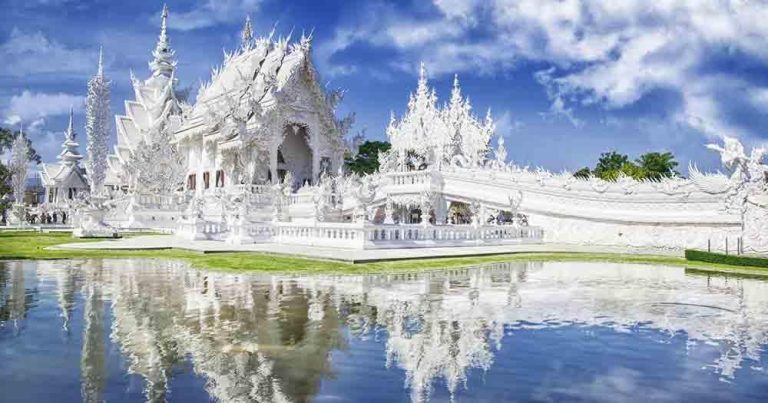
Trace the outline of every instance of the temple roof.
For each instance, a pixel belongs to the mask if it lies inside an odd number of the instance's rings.
[[[267,109],[276,103],[275,95],[285,88],[297,72],[303,71],[314,74],[309,62],[310,38],[303,35],[299,42],[289,43],[290,37],[272,41],[271,37],[258,39],[244,44],[241,48],[230,54],[226,54],[224,62],[220,67],[213,70],[211,80],[201,86],[196,103],[183,126],[176,132],[183,137],[188,130],[204,125],[208,108],[215,108],[227,101],[226,97],[252,85],[251,90],[259,100],[262,108]]]

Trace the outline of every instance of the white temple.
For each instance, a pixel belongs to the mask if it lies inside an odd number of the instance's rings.
[[[55,205],[65,205],[73,202],[83,195],[89,193],[89,186],[85,169],[79,164],[83,157],[78,151],[79,145],[75,140],[76,134],[74,128],[73,113],[70,109],[69,123],[62,146],[62,150],[57,158],[62,162],[55,164],[43,163],[39,173],[44,190],[44,203]]]
[[[144,80],[131,76],[136,99],[125,102],[125,114],[116,117],[117,144],[109,160],[106,184],[112,199],[106,221],[114,227],[165,230],[190,239],[220,240],[235,243],[271,242],[350,248],[387,248],[478,245],[542,242],[640,247],[721,249],[727,242],[748,252],[768,252],[768,197],[763,148],[747,154],[737,139],[725,138],[725,147],[707,146],[721,153],[728,174],[704,174],[691,165],[690,176],[638,181],[624,175],[611,182],[595,178],[576,178],[571,172],[553,173],[540,168],[532,170],[508,162],[504,140],[499,136],[496,149],[489,149],[496,130],[489,111],[484,118],[474,115],[456,77],[449,101],[441,106],[423,65],[406,113],[401,118],[392,117],[386,133],[393,148],[379,156],[380,171],[362,177],[344,172],[343,155],[355,151],[358,138],[349,145],[344,140],[354,117],[337,118],[335,110],[344,93],[323,90],[311,57],[311,37],[302,36],[296,43],[289,38],[255,37],[247,19],[240,45],[212,73],[210,80],[201,86],[194,103],[187,103],[187,94],[179,90],[176,75],[177,61],[166,30],[168,10],[163,8],[161,33],[149,64],[151,76]],[[46,169],[46,178],[56,174]]]

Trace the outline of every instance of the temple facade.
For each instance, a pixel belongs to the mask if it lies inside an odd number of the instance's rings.
[[[226,55],[222,65],[213,71],[209,82],[201,86],[194,104],[185,103],[187,95],[177,89],[175,52],[171,48],[166,29],[168,11],[166,7],[163,11],[161,32],[150,64],[151,76],[145,81],[132,77],[135,100],[125,101],[125,114],[116,116],[117,140],[115,152],[110,158],[109,188],[135,192],[170,194],[180,190],[192,191],[200,196],[234,185],[262,184],[280,181],[290,172],[295,189],[305,183],[314,183],[321,174],[335,172],[342,167],[345,148],[344,137],[352,119],[335,119],[335,108],[341,97],[341,92],[326,93],[320,84],[310,56],[311,38],[303,35],[296,43],[289,38],[254,38],[250,21],[246,21],[240,46]]]
[[[261,184],[283,181],[289,171],[292,176],[292,187],[296,188],[306,183],[315,183],[321,174],[335,172],[341,168],[345,149],[344,136],[350,120],[336,120],[335,115],[336,104],[340,99],[339,93],[326,94],[318,82],[317,73],[310,58],[311,38],[303,36],[294,44],[287,38],[274,40],[270,37],[254,39],[248,20],[243,33],[241,46],[231,54],[227,54],[221,67],[215,69],[209,82],[203,85],[198,94],[196,103],[189,110],[182,125],[174,132],[174,140],[187,160],[186,189],[201,195],[214,189],[238,185]]]

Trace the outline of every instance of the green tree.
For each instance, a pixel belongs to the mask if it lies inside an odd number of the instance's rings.
[[[574,177],[586,179],[590,177],[592,173],[589,167],[585,167],[580,169],[573,174]]]
[[[359,146],[358,154],[353,158],[345,158],[345,164],[348,171],[360,174],[369,174],[375,172],[379,167],[378,157],[379,153],[387,151],[391,148],[391,144],[387,142],[377,141],[366,141]]]
[[[634,161],[631,161],[627,155],[614,151],[602,153],[593,171],[586,167],[573,174],[576,177],[588,178],[591,174],[601,179],[608,181],[615,181],[622,174],[638,180],[649,179],[658,180],[665,177],[672,177],[679,174],[674,170],[678,165],[678,163],[670,152],[651,152],[643,154]]]
[[[674,156],[669,152],[660,153],[658,152],[650,152],[642,155],[636,159],[636,164],[643,170],[645,178],[650,179],[659,180],[665,177],[673,177],[678,175],[675,169],[679,165]]]
[[[615,180],[619,173],[624,169],[626,164],[630,161],[628,155],[620,154],[615,151],[602,153],[593,171],[594,175],[605,180]]]

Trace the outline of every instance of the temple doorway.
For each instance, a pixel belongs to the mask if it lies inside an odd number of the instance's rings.
[[[291,172],[293,176],[293,188],[301,187],[305,182],[313,183],[313,162],[312,151],[308,144],[309,140],[309,134],[306,127],[298,124],[292,124],[285,127],[285,135],[282,143],[279,147],[277,153],[277,173],[280,180],[284,180],[287,172]]]

